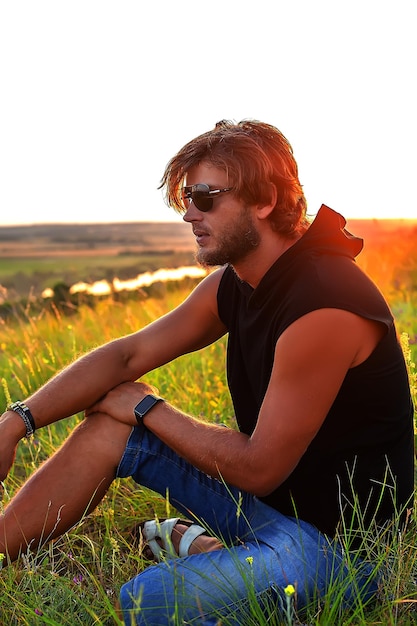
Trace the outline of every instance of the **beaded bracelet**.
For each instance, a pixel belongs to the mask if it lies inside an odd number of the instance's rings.
[[[20,401],[16,401],[8,405],[6,409],[16,412],[21,417],[26,427],[26,437],[29,438],[34,434],[35,430],[35,422],[30,410],[24,403]]]

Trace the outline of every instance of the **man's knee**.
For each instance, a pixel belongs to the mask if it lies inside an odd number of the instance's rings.
[[[108,453],[118,462],[124,452],[132,427],[116,420],[107,414],[97,412],[87,415],[73,433],[73,437],[78,438],[77,444],[87,446],[89,450],[93,453],[94,447],[98,449],[101,455]]]

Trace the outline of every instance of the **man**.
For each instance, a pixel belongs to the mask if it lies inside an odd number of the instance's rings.
[[[358,527],[384,526],[410,506],[413,490],[413,413],[406,369],[390,311],[379,291],[354,262],[363,242],[344,230],[344,218],[323,205],[311,226],[306,219],[306,205],[290,144],[276,128],[256,121],[224,122],[188,143],[168,164],[162,181],[169,204],[182,213],[196,236],[198,262],[206,266],[222,266],[208,275],[178,308],[138,332],[98,348],[65,369],[29,398],[5,412],[0,424],[0,479],[6,478],[18,442],[27,432],[86,409],[86,418],[61,448],[30,478],[5,510],[0,529],[0,550],[13,559],[30,545],[63,533],[100,501],[115,476],[132,476],[139,483],[169,496],[174,506],[199,525],[173,521],[144,525],[144,536],[158,559],[164,549],[170,554],[122,587],[121,602],[127,624],[168,624],[174,613],[180,623],[244,623],[249,580],[261,603],[272,604],[278,611],[283,591],[290,584],[296,589],[298,607],[303,607],[315,596],[325,595],[329,585],[345,581],[345,600],[354,601],[355,594],[371,595],[377,586],[370,565],[355,560],[356,578],[347,583],[349,555],[332,539],[338,531],[358,539]],[[157,397],[150,386],[135,380],[181,355],[208,345],[228,333],[227,375],[239,431],[199,421]]]

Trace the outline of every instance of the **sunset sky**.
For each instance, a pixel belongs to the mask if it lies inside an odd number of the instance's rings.
[[[413,0],[349,0],[257,0],[175,0],[15,0],[0,3],[0,225],[47,222],[166,221],[179,219],[164,203],[158,184],[166,162],[186,141],[211,128],[220,119],[256,118],[276,125],[292,142],[311,215],[324,203],[351,218],[417,218],[417,202],[414,190],[417,170],[416,73],[417,50]]]

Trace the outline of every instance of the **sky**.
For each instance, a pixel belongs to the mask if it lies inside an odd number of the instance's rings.
[[[416,46],[415,0],[187,0],[0,0],[0,225],[60,222],[175,221],[181,219],[165,204],[158,186],[167,161],[190,139],[212,128],[219,119],[258,119],[277,126],[292,143],[311,216],[323,202],[348,218],[417,218],[417,204],[415,192],[417,131]]]

